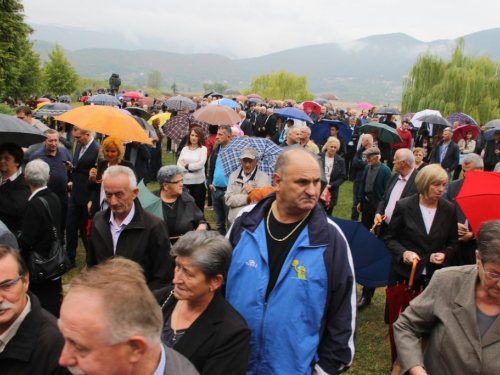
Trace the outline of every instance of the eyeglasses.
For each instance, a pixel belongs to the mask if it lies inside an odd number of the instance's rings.
[[[178,181],[165,182],[168,184],[178,184],[183,183],[183,179],[182,179]]]
[[[490,280],[491,281],[499,282],[500,280],[500,274],[495,273],[491,272],[485,270],[484,265],[482,265],[483,271],[485,275],[486,279]]]
[[[13,286],[17,284],[17,283],[24,275],[25,274],[21,274],[20,276],[13,280],[6,281],[0,284],[0,291],[2,291],[7,292],[11,290]]]

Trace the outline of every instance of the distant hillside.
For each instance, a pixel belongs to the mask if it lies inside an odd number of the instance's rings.
[[[418,55],[429,50],[448,59],[455,46],[455,40],[441,40],[425,43],[401,33],[372,36],[341,44],[333,43],[307,46],[278,52],[259,57],[235,60],[220,55],[208,54],[184,54],[143,49],[139,50],[100,48],[72,48],[71,46],[82,45],[81,30],[69,29],[65,33],[62,27],[42,32],[40,26],[32,37],[36,39],[35,50],[41,54],[42,58],[46,58],[46,51],[51,49],[56,41],[65,49],[65,53],[80,75],[93,78],[106,79],[114,72],[119,73],[123,82],[139,85],[144,85],[148,71],[159,70],[165,77],[164,86],[169,87],[174,81],[182,91],[200,91],[204,81],[223,82],[234,88],[247,88],[253,76],[274,71],[283,70],[309,76],[309,90],[318,94],[324,92],[333,92],[345,100],[362,100],[386,103],[395,103],[400,101],[402,79],[413,64]],[[500,59],[500,28],[475,33],[465,36],[466,46],[466,53],[471,55],[487,53],[494,59]],[[109,45],[110,40],[103,42],[110,35],[93,32],[95,34],[84,34],[87,45],[93,44],[94,47]],[[123,45],[122,41],[117,40],[115,45]],[[38,38],[43,35],[48,42]]]

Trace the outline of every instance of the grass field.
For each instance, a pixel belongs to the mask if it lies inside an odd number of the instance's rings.
[[[377,289],[372,304],[358,314],[356,344],[356,353],[353,365],[349,373],[361,375],[362,374],[385,374],[389,373],[390,367],[390,350],[388,337],[386,340],[387,326],[383,321],[383,317],[385,304],[385,289]],[[349,220],[351,215],[352,199],[352,182],[347,181],[341,186],[338,203],[334,210],[333,215],[343,219]],[[67,274],[63,276],[63,283],[66,284],[82,269],[85,263],[85,252],[81,241],[77,253],[77,268],[72,270]],[[174,154],[163,153],[163,165],[175,164]],[[205,211],[206,218],[213,227],[215,227],[213,215],[213,211]],[[147,185],[152,190],[158,189],[158,183]],[[358,292],[360,295],[360,288],[358,285]]]

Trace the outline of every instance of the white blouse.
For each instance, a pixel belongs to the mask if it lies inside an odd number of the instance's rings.
[[[179,167],[185,170],[185,168],[182,164],[183,160],[187,165],[188,163],[189,173],[187,170],[183,177],[184,181],[184,184],[190,185],[199,184],[204,182],[206,178],[205,173],[205,165],[207,158],[207,148],[203,146],[194,150],[190,150],[188,146],[187,146],[182,149],[177,164]]]

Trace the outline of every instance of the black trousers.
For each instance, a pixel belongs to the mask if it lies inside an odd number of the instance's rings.
[[[162,151],[161,146],[157,145],[156,148],[152,148],[151,150],[150,167],[150,177],[151,181],[157,181],[157,174],[159,170],[162,166]]]
[[[30,281],[29,289],[32,293],[36,295],[40,302],[42,307],[53,315],[57,318],[59,318],[59,314],[62,302],[63,297],[62,290],[62,283],[61,278],[54,280],[50,280],[37,284]]]
[[[78,244],[78,231],[80,230],[82,241],[86,251],[87,247],[87,236],[86,229],[88,221],[88,210],[87,205],[80,205],[73,202],[69,202],[66,222],[66,234],[67,238],[66,245],[66,250],[72,263],[74,263],[76,258],[76,252]]]
[[[184,185],[185,187],[189,189],[190,195],[194,198],[196,206],[203,212],[204,212],[206,189],[205,183],[202,183],[198,184],[189,184]]]

